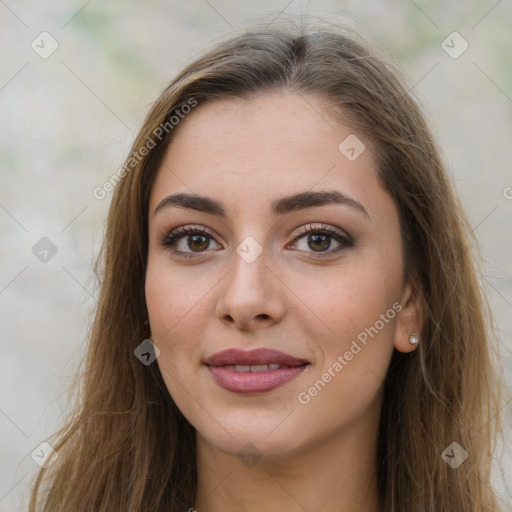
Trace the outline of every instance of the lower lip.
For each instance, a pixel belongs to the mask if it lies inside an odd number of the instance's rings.
[[[230,370],[223,366],[217,367],[207,366],[216,382],[226,390],[239,393],[253,393],[269,391],[281,386],[297,377],[308,365],[260,372],[238,372]]]

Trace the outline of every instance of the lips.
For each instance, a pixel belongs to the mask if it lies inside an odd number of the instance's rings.
[[[216,367],[221,366],[250,366],[248,367],[267,365],[276,365],[288,367],[298,367],[309,362],[304,359],[298,358],[276,350],[263,348],[245,351],[238,349],[229,349],[216,353],[204,360],[205,365]],[[250,371],[264,371],[261,369],[256,369]]]
[[[297,377],[310,364],[307,360],[295,357],[285,353],[271,349],[262,348],[249,351],[244,351],[237,349],[228,349],[217,353],[207,358],[204,362],[217,384],[229,391],[239,393],[257,393],[269,391],[283,385]]]

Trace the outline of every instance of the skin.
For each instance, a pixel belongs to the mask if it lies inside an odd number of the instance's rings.
[[[170,395],[197,432],[198,494],[193,506],[199,511],[276,511],[373,512],[381,510],[376,489],[376,449],[383,381],[394,349],[405,353],[416,348],[408,342],[411,332],[420,332],[420,312],[415,288],[402,280],[403,265],[398,213],[392,199],[378,182],[370,141],[358,135],[367,148],[355,161],[349,161],[337,148],[353,130],[327,117],[328,106],[318,97],[277,92],[261,94],[250,101],[230,98],[199,106],[182,122],[158,172],[150,198],[148,263],[145,289],[153,342],[162,350],[157,361]],[[297,378],[272,391],[249,395],[230,392],[218,386],[202,360],[230,346],[247,350],[268,346],[311,362]],[[332,204],[312,207],[278,216],[271,214],[271,202],[286,195],[308,191],[338,190],[363,204],[370,219],[351,206]],[[403,308],[363,347],[306,405],[299,402],[298,394],[308,390],[349,348],[363,330],[375,324],[396,302]],[[154,214],[155,207],[168,195],[180,192],[205,195],[223,203],[227,218],[180,207],[167,207]],[[193,255],[188,259],[174,255],[160,242],[171,230],[183,225],[204,226],[213,236],[206,240],[183,237],[174,248]],[[333,238],[317,245],[308,240],[308,233],[298,229],[309,226],[331,226],[351,236],[355,244],[336,254],[332,253],[342,245]],[[255,238],[263,252],[250,264],[235,251],[247,236]],[[255,446],[256,464],[246,463],[236,454],[247,442]],[[323,247],[332,252],[329,257],[315,257]]]

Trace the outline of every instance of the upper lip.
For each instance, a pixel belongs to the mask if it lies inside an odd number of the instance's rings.
[[[293,367],[308,363],[308,361],[273,349],[265,348],[260,348],[249,351],[246,351],[234,348],[230,348],[216,353],[205,359],[204,363],[209,366],[242,365],[259,365],[278,364]]]

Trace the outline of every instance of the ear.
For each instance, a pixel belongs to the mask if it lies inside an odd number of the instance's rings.
[[[418,293],[416,287],[409,282],[405,287],[400,303],[402,307],[397,316],[397,320],[395,325],[394,348],[400,352],[406,353],[414,351],[418,345],[410,343],[410,336],[414,333],[421,343],[420,335],[422,326],[421,316],[421,307]]]

